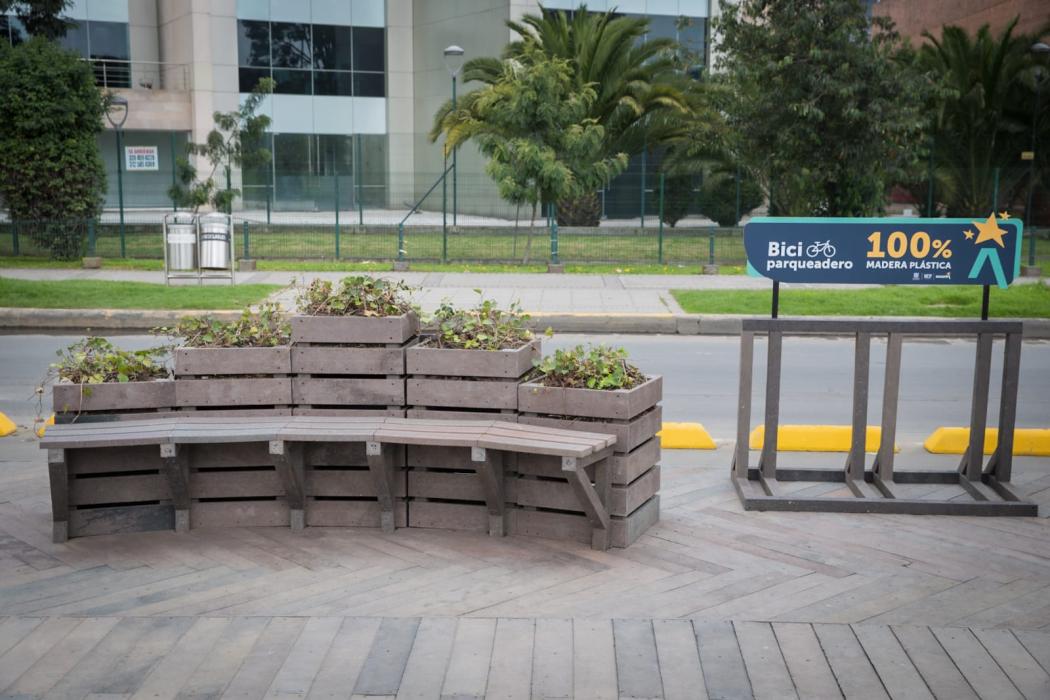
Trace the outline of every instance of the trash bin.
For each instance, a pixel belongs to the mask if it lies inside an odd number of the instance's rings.
[[[205,269],[212,269],[227,270],[231,268],[231,238],[230,223],[227,215],[217,214],[211,214],[200,217],[200,268]]]
[[[180,215],[176,214],[168,220],[166,227],[166,239],[168,266],[169,271],[191,271],[196,270],[197,239],[194,221],[192,215]]]

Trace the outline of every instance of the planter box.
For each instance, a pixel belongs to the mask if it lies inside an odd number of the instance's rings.
[[[482,413],[471,416],[435,413],[428,413],[427,417],[468,417],[478,419],[485,418],[487,413],[515,414],[518,406],[518,383],[533,367],[533,363],[540,358],[540,340],[535,339],[519,349],[499,351],[438,349],[425,345],[409,347],[406,351],[406,372],[410,375],[406,382],[406,402],[411,408],[408,415],[415,416],[414,411],[422,409],[465,409]]]
[[[403,344],[419,333],[419,319],[416,313],[410,312],[403,315],[390,317],[334,316],[318,316],[298,315],[291,318],[291,335],[293,343],[342,344]]]
[[[291,372],[297,374],[336,375],[403,375],[405,366],[405,348],[358,347],[352,348],[344,347],[296,346],[291,349]]]
[[[622,420],[630,420],[657,404],[662,399],[662,376],[652,376],[644,383],[629,390],[617,390],[613,391],[550,387],[546,387],[536,382],[528,382],[519,387],[518,405],[521,412],[562,416]]]
[[[190,376],[225,376],[286,375],[291,373],[290,347],[285,346],[256,348],[178,348],[175,352],[175,377]]]
[[[399,407],[405,404],[405,385],[403,380],[397,379],[362,377],[345,378],[339,377],[293,377],[291,381],[291,401],[295,406],[308,405],[315,407],[327,406],[336,407],[352,406],[387,407]]]
[[[628,453],[614,453],[609,459],[611,474],[611,483],[615,485],[624,485],[632,482],[659,462],[661,452],[659,442],[656,438],[652,438]],[[541,455],[533,455],[521,454],[517,460],[517,471],[521,474],[551,479],[562,479],[560,458]]]
[[[662,407],[658,405],[627,421],[606,420],[580,417],[560,417],[544,416],[524,413],[518,417],[518,423],[570,430],[576,430],[614,435],[617,440],[614,449],[618,452],[628,452],[648,441],[661,429],[662,419]]]
[[[406,373],[410,375],[422,375],[448,377],[469,377],[519,379],[532,369],[535,361],[540,359],[540,339],[535,339],[518,349],[493,351],[479,350],[442,349],[424,345],[419,345],[406,349]]]
[[[56,421],[67,422],[74,419],[81,413],[112,413],[116,414],[133,411],[145,411],[151,414],[161,409],[171,409],[175,404],[175,383],[169,379],[152,381],[92,384],[59,383],[53,386],[53,409],[56,414]]]
[[[534,508],[549,509],[584,514],[583,510],[574,491],[567,482],[536,478],[518,477],[507,481],[507,499],[515,504]],[[660,491],[660,469],[658,465],[648,470],[629,484],[611,486],[608,508],[611,515],[624,517],[630,515]]]
[[[436,528],[482,532],[488,532],[489,520],[482,483],[471,460],[471,450],[467,448],[440,446],[409,445],[406,452],[408,469],[406,487],[408,523],[410,527]]]
[[[291,405],[292,401],[291,378],[239,378],[217,379],[178,379],[175,383],[175,405],[179,407],[211,408],[222,407]]]
[[[508,513],[508,534],[542,537],[556,539],[569,539],[590,545],[592,533],[591,526],[585,515],[535,510],[514,509]],[[610,525],[609,542],[612,547],[625,548],[634,542],[650,527],[659,521],[659,495],[655,495],[644,504],[626,517],[612,516]]]

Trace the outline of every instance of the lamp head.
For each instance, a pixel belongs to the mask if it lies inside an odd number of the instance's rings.
[[[127,118],[129,104],[127,98],[120,95],[110,95],[108,102],[108,108],[106,112],[106,117],[113,128],[120,129],[124,124]]]
[[[443,53],[446,66],[450,73],[453,77],[457,76],[463,64],[465,52],[463,48],[457,45],[451,45],[444,49]]]
[[[1036,42],[1029,48],[1033,53],[1040,54],[1045,54],[1050,53],[1050,47],[1047,43],[1041,42]]]

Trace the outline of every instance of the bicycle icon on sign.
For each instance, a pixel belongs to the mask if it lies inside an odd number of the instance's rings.
[[[810,245],[806,248],[806,254],[810,257],[816,257],[822,254],[827,258],[833,258],[836,254],[837,250],[832,244],[830,240],[822,242],[817,242]]]

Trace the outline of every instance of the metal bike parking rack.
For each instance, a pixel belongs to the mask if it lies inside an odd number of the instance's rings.
[[[745,319],[742,324],[737,435],[732,467],[734,485],[745,510],[1008,516],[1037,516],[1037,505],[1018,496],[1010,486],[1023,323],[1007,321],[920,321]],[[968,446],[956,471],[894,471],[894,452],[903,339],[909,337],[977,336]],[[811,334],[854,336],[854,367],[851,445],[844,467],[837,469],[785,469],[777,467],[777,440],[779,420],[783,336]],[[865,469],[865,454],[871,338],[877,334],[888,337],[881,422],[881,442],[871,470]],[[749,442],[755,334],[768,335],[764,439],[758,466],[750,467]],[[993,340],[998,336],[1004,337],[1004,355],[998,427],[998,446],[985,465],[984,452]],[[894,487],[906,484],[952,484],[961,486],[968,500],[940,499],[901,498]],[[794,496],[784,491],[781,483],[797,481],[839,483],[848,488],[853,497],[818,497]]]

